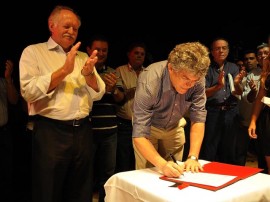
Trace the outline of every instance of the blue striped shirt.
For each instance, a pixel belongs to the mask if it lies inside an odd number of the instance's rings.
[[[192,87],[184,94],[177,93],[171,83],[167,66],[167,61],[162,61],[151,64],[143,70],[139,76],[133,106],[133,137],[150,136],[150,127],[153,126],[162,129],[168,130],[177,126],[180,120],[187,112],[189,109],[189,117],[192,122],[205,122],[207,113],[205,107],[206,100],[205,89],[205,80],[203,79]]]

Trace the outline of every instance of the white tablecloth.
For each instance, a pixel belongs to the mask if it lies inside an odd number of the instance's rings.
[[[187,187],[181,190],[176,187],[168,187],[173,184],[173,182],[165,181],[158,178],[162,175],[154,168],[146,169],[124,172],[115,174],[106,182],[105,187],[106,195],[105,202],[131,202],[135,201],[152,202],[221,202],[270,202],[270,175],[260,173],[239,181],[229,186],[216,191],[212,191],[192,186]]]

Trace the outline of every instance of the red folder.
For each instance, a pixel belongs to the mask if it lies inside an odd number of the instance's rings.
[[[182,180],[178,179],[169,178],[165,176],[161,176],[160,179],[170,181],[177,183],[179,183],[179,189],[183,188],[181,184],[183,184],[186,188],[187,184],[193,186],[194,186],[214,191],[218,190],[236,182],[242,179],[244,179],[257,173],[258,173],[264,169],[244,166],[240,166],[222,163],[216,162],[211,162],[204,165],[204,171],[200,171],[202,172],[216,174],[229,175],[233,176],[237,176],[237,177],[222,185],[218,186],[212,186],[201,184],[190,182],[180,181]]]

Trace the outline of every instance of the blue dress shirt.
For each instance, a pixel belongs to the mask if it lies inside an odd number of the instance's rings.
[[[179,94],[174,88],[171,83],[167,65],[167,61],[162,61],[151,64],[139,75],[133,106],[133,137],[140,137],[149,136],[151,126],[162,129],[169,130],[178,126],[179,121],[186,113],[189,109],[189,117],[192,122],[205,122],[207,113],[205,107],[206,100],[205,89],[205,82],[204,78],[192,87],[184,94]]]

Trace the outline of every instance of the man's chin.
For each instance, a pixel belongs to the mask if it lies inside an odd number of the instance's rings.
[[[179,89],[177,92],[180,94],[185,94],[187,91],[187,89]]]

